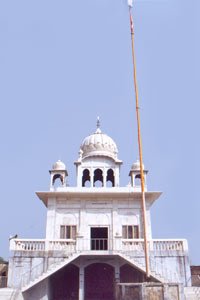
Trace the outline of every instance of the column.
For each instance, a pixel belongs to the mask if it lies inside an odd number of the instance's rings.
[[[119,263],[118,259],[115,259],[115,284],[114,288],[115,292],[115,299],[118,299],[119,289],[118,283],[120,283],[120,272]]]
[[[94,169],[92,168],[90,168],[90,177],[91,187],[94,187]]]
[[[82,187],[82,168],[80,163],[77,163],[76,166],[76,171],[77,181],[77,185],[78,187]]]
[[[103,170],[103,185],[102,183],[103,187],[106,187],[106,180],[107,174],[107,170],[105,167]]]
[[[84,300],[84,267],[82,266],[80,266],[79,271],[79,300]]]
[[[118,283],[120,283],[120,270],[118,260],[116,260],[115,269],[115,281],[116,285]]]
[[[54,235],[56,235],[54,228],[56,228],[55,224],[56,222],[56,199],[54,198],[49,198],[48,201],[47,221],[46,222],[46,239],[50,240],[53,239],[54,239],[59,237]]]
[[[114,174],[115,187],[119,187],[119,167],[118,165],[115,167]]]

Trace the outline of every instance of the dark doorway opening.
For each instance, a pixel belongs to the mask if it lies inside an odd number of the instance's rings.
[[[91,250],[108,250],[108,228],[106,227],[92,227],[91,230]]]
[[[50,277],[50,295],[51,295],[50,299],[53,300],[64,300],[62,299],[69,300],[78,300],[79,298],[79,268],[72,264],[69,264],[69,265],[60,270],[54,274]]]
[[[132,266],[128,265],[129,264],[124,264],[124,265],[120,267],[120,282],[123,283],[140,283],[145,281],[145,278],[144,273],[143,273]]]
[[[95,263],[85,268],[85,300],[114,300],[114,268],[111,266],[107,264],[101,263]]]

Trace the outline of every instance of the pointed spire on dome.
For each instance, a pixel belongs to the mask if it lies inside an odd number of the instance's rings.
[[[97,128],[100,128],[100,117],[98,115],[97,120]]]
[[[100,124],[100,118],[98,115],[97,120],[97,126],[96,124],[97,128],[97,129],[95,133],[101,133]]]

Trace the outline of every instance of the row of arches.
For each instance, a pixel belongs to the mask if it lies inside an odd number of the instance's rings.
[[[82,181],[82,187],[104,187],[102,186],[110,187],[114,187],[115,185],[115,178],[113,169],[109,169],[105,172],[103,172],[100,168],[96,168],[98,169],[95,169],[92,175],[89,169],[85,169],[83,170]],[[52,174],[51,182],[51,186],[57,187],[66,185],[65,184],[65,175],[60,173],[56,173],[58,174]]]
[[[91,176],[90,171],[89,169],[84,169],[83,171],[82,182],[82,186],[85,187],[92,187],[90,186],[97,187],[104,187],[102,186],[110,187],[114,187],[115,185],[115,181],[114,172],[112,169],[108,169],[105,175],[102,170],[98,168],[94,170],[93,176]]]
[[[127,264],[122,265],[119,270],[119,277],[117,280],[115,277],[115,267],[109,264],[101,262],[103,263],[93,263],[89,265],[84,268],[84,299],[87,300],[115,300],[116,285],[115,285],[118,280],[122,283],[140,283],[145,281],[145,276],[142,272],[131,266]],[[51,276],[50,278],[51,300],[61,300],[65,299],[70,300],[79,300],[79,267],[73,264],[70,264],[65,267]]]

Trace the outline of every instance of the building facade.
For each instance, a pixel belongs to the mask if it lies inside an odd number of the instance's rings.
[[[112,138],[102,132],[97,121],[97,128],[95,132],[84,139],[80,147],[78,159],[75,163],[77,178],[77,183],[75,187],[68,186],[67,181],[68,172],[63,162],[57,161],[50,171],[50,190],[36,193],[39,199],[43,202],[47,209],[46,234],[45,239],[12,239],[10,243],[11,257],[9,263],[8,288],[2,299],[55,300],[112,300],[116,299],[116,288],[119,284],[151,282],[165,284],[177,284],[180,288],[180,294],[179,299],[183,299],[183,288],[191,285],[191,276],[187,241],[183,239],[153,239],[151,229],[151,218],[150,213],[151,207],[160,196],[161,192],[147,190],[147,171],[144,167],[148,246],[149,254],[150,278],[145,277],[144,232],[141,205],[140,166],[138,160],[133,164],[130,171],[130,184],[124,187],[120,187],[120,169],[122,162],[118,157],[118,149]],[[11,292],[14,298],[10,298]]]

